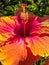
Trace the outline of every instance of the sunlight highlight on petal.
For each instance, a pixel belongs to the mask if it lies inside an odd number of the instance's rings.
[[[15,23],[14,18],[9,16],[4,16],[6,17],[0,17],[0,33],[8,33],[6,32],[10,33],[8,32],[13,32],[13,30]]]
[[[6,21],[8,21],[6,22],[14,25],[15,24],[14,20],[12,16],[5,16],[0,18]]]
[[[27,47],[29,47],[32,52],[35,56],[38,55],[43,57],[48,56],[49,56],[49,41],[48,44],[46,40],[43,40],[45,39],[41,37],[41,38],[37,36],[34,37],[30,38],[26,38],[26,40],[27,44],[28,42]]]

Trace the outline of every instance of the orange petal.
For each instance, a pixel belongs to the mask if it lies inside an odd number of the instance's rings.
[[[14,39],[13,41],[14,36],[15,37],[17,36],[13,34],[15,33],[8,33],[10,34],[5,33],[1,33],[3,34],[0,34],[0,47],[4,46],[5,45],[12,43],[10,42],[14,42],[18,39]]]
[[[3,65],[13,65],[15,62],[16,64],[17,65],[19,64],[19,61],[24,61],[25,60],[27,56],[27,52],[24,44],[22,40],[20,38],[20,40],[12,44],[10,44],[0,47],[0,60]]]
[[[42,35],[42,33],[45,34],[49,34],[49,19],[47,19],[41,22],[41,29],[39,30]]]
[[[41,23],[40,21],[41,27],[40,31],[39,29],[40,34],[45,34],[49,35],[49,16],[45,16],[41,18]]]
[[[49,37],[47,36],[43,37],[33,36],[35,37],[30,37],[26,38],[27,46],[28,47],[29,47],[33,54],[33,55],[37,56],[35,55],[43,56],[41,57],[49,56]]]
[[[39,17],[40,22],[42,22],[48,19],[49,19],[49,15],[45,15],[47,16]]]
[[[29,48],[27,46],[27,57],[25,61],[19,63],[21,64],[18,65],[32,65],[41,59],[41,57],[37,55],[38,56],[34,56]]]
[[[13,37],[14,33],[15,22],[16,22],[14,18],[15,18],[15,16],[2,16],[4,17],[0,17],[0,46],[4,44],[5,40],[6,42],[8,38]],[[16,19],[17,19],[18,18],[16,18]]]
[[[35,26],[31,28],[30,34],[35,35],[43,36],[46,35],[44,36],[49,35],[49,19],[47,19],[41,22],[36,22],[35,20],[36,23],[32,26]]]
[[[13,32],[13,30],[15,23],[14,17],[10,16],[6,16],[4,17],[0,17],[0,33],[4,33],[7,32],[5,33]]]

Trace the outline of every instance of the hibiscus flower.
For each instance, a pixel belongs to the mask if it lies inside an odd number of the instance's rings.
[[[41,58],[39,57],[42,57],[49,56],[49,19],[47,18],[48,19],[44,19],[44,20],[37,16],[33,16],[35,17],[31,16],[30,18],[29,13],[30,12],[26,12],[25,9],[26,5],[24,4],[22,4],[22,8],[23,10],[19,15],[13,16],[6,16],[0,17],[0,60],[3,65],[32,65],[33,64]]]

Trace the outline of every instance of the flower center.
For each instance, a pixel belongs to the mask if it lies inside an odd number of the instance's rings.
[[[25,4],[21,4],[23,5],[21,6],[23,10],[20,15],[20,20],[19,18],[20,26],[19,30],[15,30],[17,29],[15,28],[14,32],[23,37],[25,37],[29,35],[29,31],[27,29],[28,17],[28,12],[25,11],[26,4],[25,6]]]
[[[20,36],[24,38],[27,36],[29,36],[29,28],[26,27],[28,26],[27,23],[21,23],[19,28],[19,25],[17,29],[17,27],[15,27],[14,32],[16,35],[17,33],[19,37]]]

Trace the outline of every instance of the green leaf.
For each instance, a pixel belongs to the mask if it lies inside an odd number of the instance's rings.
[[[41,3],[42,1],[43,0],[38,0],[38,3]]]
[[[28,5],[27,8],[28,9],[33,12],[37,11],[38,10],[38,6],[34,3],[32,5]]]
[[[5,10],[9,11],[13,11],[13,10],[12,6],[8,6],[4,8],[6,9]]]
[[[5,0],[5,3],[9,3],[11,1],[9,0]]]
[[[18,9],[19,7],[19,5],[15,5],[14,7],[14,11]]]
[[[8,14],[7,11],[3,11],[3,14],[6,15]]]
[[[46,14],[49,15],[49,6],[47,6],[46,9]]]
[[[0,12],[0,16],[3,16],[2,12],[1,14]]]

